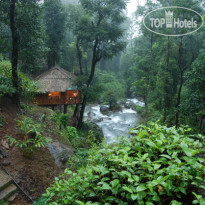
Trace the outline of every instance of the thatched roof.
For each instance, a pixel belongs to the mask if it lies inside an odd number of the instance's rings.
[[[74,89],[75,91],[76,87],[72,85],[73,80],[75,79],[75,75],[57,66],[56,66],[41,74],[34,79],[34,80],[39,82],[40,87],[39,92],[43,93],[48,92],[64,92],[70,88],[72,87],[73,91]]]

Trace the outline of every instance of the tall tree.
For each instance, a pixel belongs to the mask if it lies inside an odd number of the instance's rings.
[[[42,4],[39,3],[40,0],[25,0],[20,3],[19,2],[17,9],[18,14],[17,17],[17,24],[19,36],[19,66],[22,71],[28,73],[34,73],[41,69],[42,67],[45,63],[44,58],[45,60],[47,49],[45,39],[45,29],[43,23],[43,19]]]
[[[19,108],[20,106],[19,87],[18,74],[18,70],[17,72],[18,67],[18,63],[19,45],[19,38],[17,30],[15,18],[16,14],[16,6],[17,0],[11,0],[10,5],[10,10],[9,14],[10,20],[10,26],[12,37],[12,54],[11,58],[12,66],[12,76],[13,86],[15,89],[15,91],[13,95],[13,101]]]
[[[46,32],[48,37],[47,41],[47,45],[49,49],[48,56],[48,61],[47,59],[48,67],[50,68],[56,65],[59,61],[60,55],[60,51],[62,40],[64,39],[65,29],[65,15],[64,8],[61,2],[61,0],[45,0],[44,3],[44,20],[46,28]]]
[[[82,17],[79,22],[76,32],[77,37],[80,37],[80,40],[86,42],[88,47],[92,49],[92,60],[90,68],[90,73],[86,85],[86,92],[84,93],[82,105],[78,122],[78,128],[81,128],[82,126],[84,112],[87,100],[87,94],[91,85],[95,72],[96,64],[102,59],[110,58],[118,53],[125,47],[125,43],[122,39],[123,35],[123,29],[119,26],[125,19],[123,11],[126,7],[126,2],[123,0],[114,1],[116,0],[80,0],[83,9],[87,15]]]

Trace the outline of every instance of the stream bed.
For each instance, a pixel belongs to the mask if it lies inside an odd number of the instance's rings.
[[[140,119],[140,117],[136,111],[131,108],[134,105],[144,106],[144,103],[136,99],[127,99],[125,104],[121,106],[123,107],[121,111],[114,112],[110,111],[101,113],[100,106],[99,104],[91,105],[87,105],[85,109],[84,120],[85,121],[91,121],[97,124],[102,129],[104,136],[107,140],[107,143],[112,143],[116,141],[118,136],[126,136],[129,131],[129,129],[135,127],[138,123]]]

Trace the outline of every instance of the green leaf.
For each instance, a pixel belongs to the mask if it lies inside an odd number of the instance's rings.
[[[127,171],[122,171],[118,173],[120,174],[120,175],[124,177],[131,177],[131,173]]]
[[[102,189],[105,190],[111,190],[112,189],[109,185],[108,183],[104,182],[103,183]]]
[[[170,159],[172,158],[168,155],[167,155],[161,154],[163,155],[159,155],[166,158]]]
[[[122,189],[123,189],[129,192],[129,193],[133,193],[133,192],[129,187],[125,186],[123,186]]]
[[[171,200],[171,205],[182,205],[182,203],[175,200],[173,200],[172,202]]]
[[[131,197],[134,202],[136,200],[138,195],[136,194],[131,194]]]
[[[151,202],[146,202],[146,205],[155,205]]]
[[[116,199],[116,198],[112,196],[109,196],[104,200],[109,201],[115,201]]]
[[[172,154],[172,158],[175,158],[176,157],[178,153],[176,152],[175,152]]]
[[[85,205],[85,203],[81,201],[77,201],[75,202],[79,205]]]
[[[142,184],[140,185],[136,188],[137,193],[138,192],[139,192],[143,191],[147,189],[145,185]]]
[[[139,176],[135,175],[133,175],[132,178],[137,182],[141,181],[140,180]]]
[[[120,183],[119,179],[116,179],[110,182],[110,184],[111,184],[113,188],[117,186],[119,183],[120,185]]]
[[[156,170],[160,168],[161,166],[161,164],[154,164],[154,169]]]
[[[201,198],[199,202],[200,205],[205,205],[205,198]]]

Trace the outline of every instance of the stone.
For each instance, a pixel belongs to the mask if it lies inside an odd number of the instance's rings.
[[[16,194],[11,195],[8,199],[9,202],[13,202],[17,196],[18,194],[19,193],[14,193]]]
[[[124,105],[124,102],[122,100],[118,100],[117,103],[119,105]]]
[[[57,141],[56,141],[52,142],[52,143],[48,145],[48,148],[50,152],[53,156],[55,158],[55,162],[58,167],[63,168],[64,168],[64,166],[70,157],[74,156],[74,150]]]
[[[0,149],[0,156],[1,154],[3,158],[7,158],[8,157],[7,153],[5,153],[3,149]]]
[[[86,130],[90,130],[93,131],[94,136],[95,134],[96,140],[99,144],[100,143],[103,141],[104,137],[103,131],[102,130],[96,123],[89,121],[83,123],[85,124],[83,125]]]
[[[104,114],[105,114],[110,111],[109,105],[101,105],[100,108],[100,112]]]
[[[69,159],[71,157],[74,155],[73,150],[72,150],[69,148],[68,148],[64,150],[60,153],[59,159],[61,163],[62,161],[62,164],[66,164],[66,163]]]
[[[7,141],[2,139],[1,143],[4,148],[9,149],[9,145]]]
[[[7,199],[17,191],[17,187],[13,184],[10,185],[4,189],[0,192],[0,200],[6,200]]]
[[[130,109],[131,107],[131,103],[127,102],[126,102],[124,106],[126,107],[124,108]]]
[[[9,186],[12,182],[12,180],[6,173],[1,170],[0,171],[0,191],[4,189],[5,187]]]
[[[12,163],[10,162],[2,162],[1,165],[6,166],[8,166]]]

